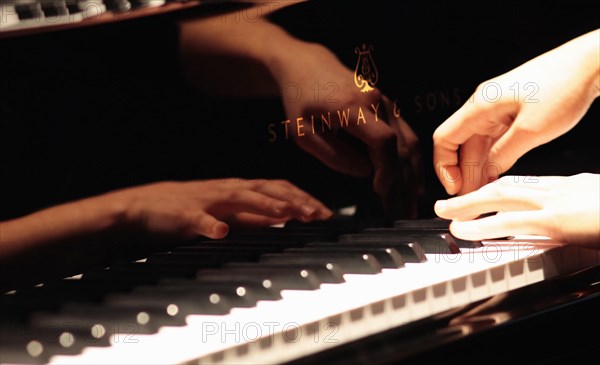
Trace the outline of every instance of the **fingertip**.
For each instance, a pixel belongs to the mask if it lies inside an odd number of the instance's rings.
[[[305,204],[301,206],[300,209],[302,216],[307,217],[309,217],[313,215],[314,212],[315,214],[316,208],[313,207],[307,204]]]
[[[210,238],[218,239],[223,238],[229,233],[229,227],[226,223],[222,222],[218,222],[212,226],[211,232],[210,234]]]
[[[460,189],[458,185],[454,183],[448,183],[444,185],[444,187],[448,195],[454,196],[455,195],[459,192],[459,188]]]
[[[440,215],[444,213],[447,207],[447,203],[446,200],[439,200],[435,202],[434,206],[434,210],[436,213],[436,214]]]
[[[486,233],[481,231],[476,223],[476,222],[468,220],[464,221],[453,220],[450,224],[449,229],[452,235],[459,239],[472,240],[479,240],[484,238],[485,234]]]
[[[333,212],[330,209],[326,208],[322,208],[324,209],[319,210],[319,215],[318,213],[317,219],[323,220],[327,220],[331,218],[333,216]]]

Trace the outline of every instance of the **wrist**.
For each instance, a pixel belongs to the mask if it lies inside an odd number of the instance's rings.
[[[308,65],[313,64],[315,55],[321,57],[316,62],[323,63],[327,62],[327,57],[331,56],[335,57],[330,50],[320,44],[308,42],[290,37],[290,39],[280,43],[283,47],[275,49],[268,53],[269,56],[265,58],[265,65],[277,83],[280,88],[285,87],[289,80],[299,77],[298,71],[303,70],[310,69]],[[302,80],[294,80],[297,82]]]

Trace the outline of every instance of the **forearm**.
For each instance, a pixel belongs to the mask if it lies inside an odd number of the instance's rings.
[[[240,95],[261,95],[278,96],[279,92],[272,70],[273,66],[281,63],[289,57],[300,52],[299,48],[304,42],[293,37],[282,28],[264,18],[267,14],[265,10],[258,11],[262,16],[250,21],[240,14],[250,10],[243,10],[236,13],[215,16],[204,19],[187,19],[179,21],[180,31],[180,48],[183,70],[191,84],[200,89],[215,94],[222,93]]]
[[[0,223],[0,240],[2,260],[8,259],[12,256],[17,255],[60,242],[77,240],[87,236],[98,235],[116,228],[123,214],[124,210],[121,202],[112,199],[108,195],[86,199],[49,208],[13,220]]]

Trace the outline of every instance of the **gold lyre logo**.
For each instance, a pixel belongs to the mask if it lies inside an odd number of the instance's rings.
[[[355,53],[358,54],[358,58],[356,68],[354,74],[354,79],[355,85],[359,88],[361,92],[368,92],[373,90],[378,80],[378,71],[371,54],[374,48],[372,45],[367,46],[363,43],[362,46],[355,48]]]

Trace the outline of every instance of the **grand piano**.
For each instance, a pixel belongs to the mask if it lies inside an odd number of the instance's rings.
[[[600,324],[595,308],[600,304],[600,252],[568,246],[542,237],[518,236],[480,242],[459,240],[448,233],[448,223],[433,216],[433,201],[446,196],[430,167],[432,131],[467,99],[478,84],[599,25],[592,2],[540,1],[490,3],[372,2],[317,1],[293,2],[213,1],[1,1],[0,45],[1,221],[8,220],[45,207],[123,187],[156,181],[231,177],[288,179],[319,198],[338,212],[331,221],[235,232],[222,241],[167,242],[142,241],[84,242],[12,262],[1,262],[0,363],[97,364],[310,364],[415,364],[435,361],[545,364],[581,360],[597,354],[600,346],[594,332]],[[370,50],[370,63],[377,68],[376,87],[389,97],[420,139],[423,167],[423,192],[416,196],[418,216],[390,219],[367,178],[354,178],[333,171],[283,137],[273,141],[271,129],[287,119],[280,94],[228,92],[250,89],[259,83],[226,62],[206,62],[206,89],[199,88],[182,69],[177,25],[181,20],[218,18],[224,25],[256,21],[259,13],[294,37],[327,46],[351,72],[357,68],[359,50]],[[508,172],[525,175],[567,175],[586,171],[600,173],[592,129],[600,111],[596,102],[572,132],[527,154]],[[219,76],[225,71],[237,76],[238,86],[228,86]],[[324,94],[337,90],[325,80],[315,87]]]

